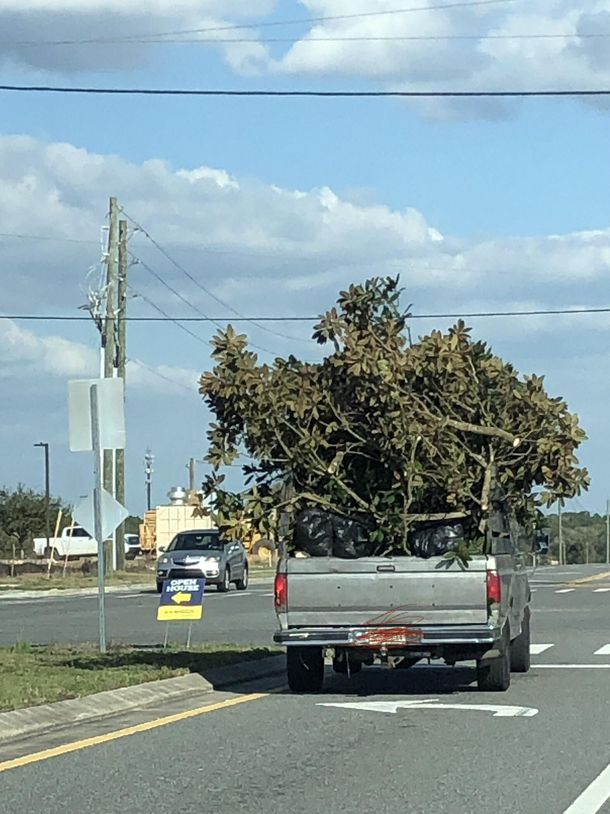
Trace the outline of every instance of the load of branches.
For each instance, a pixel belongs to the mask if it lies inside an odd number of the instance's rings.
[[[495,356],[485,342],[473,340],[461,319],[445,333],[436,330],[412,343],[408,327],[409,311],[401,310],[398,278],[375,278],[341,293],[337,303],[317,323],[312,337],[331,351],[320,363],[303,362],[292,355],[263,365],[248,347],[246,335],[237,334],[231,326],[214,336],[214,369],[202,376],[199,389],[216,420],[210,425],[208,460],[215,468],[204,484],[216,521],[225,537],[240,538],[253,527],[266,536],[282,536],[298,549],[299,523],[304,517],[319,525],[323,516],[359,524],[358,541],[367,541],[355,554],[412,553],[423,525],[459,520],[461,528],[455,554],[463,558],[485,539],[499,506],[507,508],[522,528],[534,527],[541,508],[580,494],[590,484],[586,469],[579,468],[575,452],[586,436],[563,399],[546,394],[543,376],[520,376],[512,365]],[[239,493],[226,490],[218,470],[242,457],[249,459],[243,467],[246,488]]]

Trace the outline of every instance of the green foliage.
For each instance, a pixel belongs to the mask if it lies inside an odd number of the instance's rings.
[[[586,470],[578,468],[575,451],[586,436],[562,399],[550,397],[543,388],[543,378],[535,375],[520,378],[514,367],[495,356],[485,343],[471,340],[469,330],[461,320],[445,333],[434,331],[411,346],[405,335],[408,313],[400,311],[398,279],[373,279],[342,292],[337,303],[315,326],[314,338],[321,344],[330,343],[335,350],[317,365],[290,357],[262,365],[248,348],[246,336],[236,334],[231,325],[213,338],[215,369],[202,375],[200,391],[215,417],[208,433],[210,444],[207,460],[216,467],[234,462],[242,450],[257,463],[244,468],[248,489],[237,496],[223,490],[219,476],[211,475],[204,487],[214,498],[215,517],[224,534],[237,536],[239,528],[250,523],[268,534],[281,514],[316,505],[342,513],[372,519],[381,551],[408,550],[409,528],[425,515],[467,517],[473,543],[486,532],[488,518],[499,502],[507,501],[521,524],[534,522],[536,508],[579,494],[590,483]]]
[[[32,540],[36,537],[43,537],[46,533],[46,510],[45,495],[19,484],[16,489],[0,488],[0,553],[11,555],[13,544],[18,551],[31,549]],[[50,503],[50,520],[51,526],[50,533],[53,534],[58,511],[63,509],[62,528],[70,523],[69,509],[62,503],[61,499],[52,497]]]
[[[601,515],[582,511],[580,512],[564,512],[562,518],[562,526],[567,562],[571,564],[591,562],[601,563],[606,561],[606,517]],[[547,559],[557,560],[559,556],[558,531],[558,520],[557,515],[551,515],[545,518],[545,524],[550,532],[550,547]]]
[[[125,523],[125,528],[124,533],[129,534],[134,534],[139,535],[139,527],[142,522],[142,518],[137,516],[130,515],[126,518]]]

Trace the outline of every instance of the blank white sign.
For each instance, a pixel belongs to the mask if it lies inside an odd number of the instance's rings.
[[[96,384],[98,391],[100,438],[100,448],[109,449],[125,449],[124,383],[122,378],[107,378],[103,379],[77,380],[69,382],[68,402],[69,406],[69,442],[71,451],[92,451],[92,440],[90,394],[91,386]]]

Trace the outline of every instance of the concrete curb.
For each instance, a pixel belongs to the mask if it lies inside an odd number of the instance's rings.
[[[197,673],[103,692],[88,696],[9,712],[0,713],[0,744],[42,733],[66,728],[76,724],[110,717],[172,699],[208,693],[240,683],[269,677],[283,673],[285,665],[283,656],[274,656],[256,661],[240,663],[207,671],[207,677]]]
[[[4,601],[19,600],[40,599],[64,597],[92,596],[97,595],[98,590],[95,586],[91,588],[71,589],[45,589],[29,591],[14,590],[10,589],[6,590],[0,590],[0,603]],[[155,583],[138,584],[111,586],[106,586],[106,594],[113,594],[127,593],[137,591],[147,591],[151,593],[156,593],[155,587]],[[250,583],[273,581],[275,573],[261,576],[250,576]]]

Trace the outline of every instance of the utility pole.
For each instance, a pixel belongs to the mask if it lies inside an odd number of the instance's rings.
[[[50,550],[50,476],[49,443],[45,442],[41,442],[33,445],[44,449],[45,481],[45,514],[46,536],[46,549]]]
[[[119,220],[118,247],[118,270],[117,303],[118,319],[116,335],[117,357],[117,376],[124,380],[124,395],[126,391],[126,331],[127,301],[127,271],[128,267],[127,236],[128,226],[126,220]],[[115,454],[115,479],[116,491],[115,498],[120,504],[125,505],[125,449],[116,449]],[[125,570],[125,546],[124,542],[125,524],[121,523],[116,531],[115,539],[116,565],[118,570]]]
[[[151,511],[151,495],[152,475],[154,471],[153,467],[154,457],[149,448],[147,448],[144,460],[145,468],[145,477],[147,501],[147,510]]]
[[[117,277],[118,231],[118,206],[116,197],[110,197],[109,236],[107,266],[106,307],[105,331],[106,341],[104,351],[104,378],[113,378],[115,374],[116,356],[116,299]],[[103,488],[113,496],[115,492],[114,475],[114,450],[103,450]],[[116,565],[116,549],[113,543],[112,558],[112,565]]]
[[[610,565],[610,500],[607,500],[606,507],[606,563]]]
[[[190,496],[193,497],[195,493],[195,459],[191,458],[188,465],[189,475],[189,488]]]
[[[559,564],[561,565],[565,564],[565,554],[563,542],[562,517],[562,512],[561,503],[558,503],[558,531],[559,553]]]

